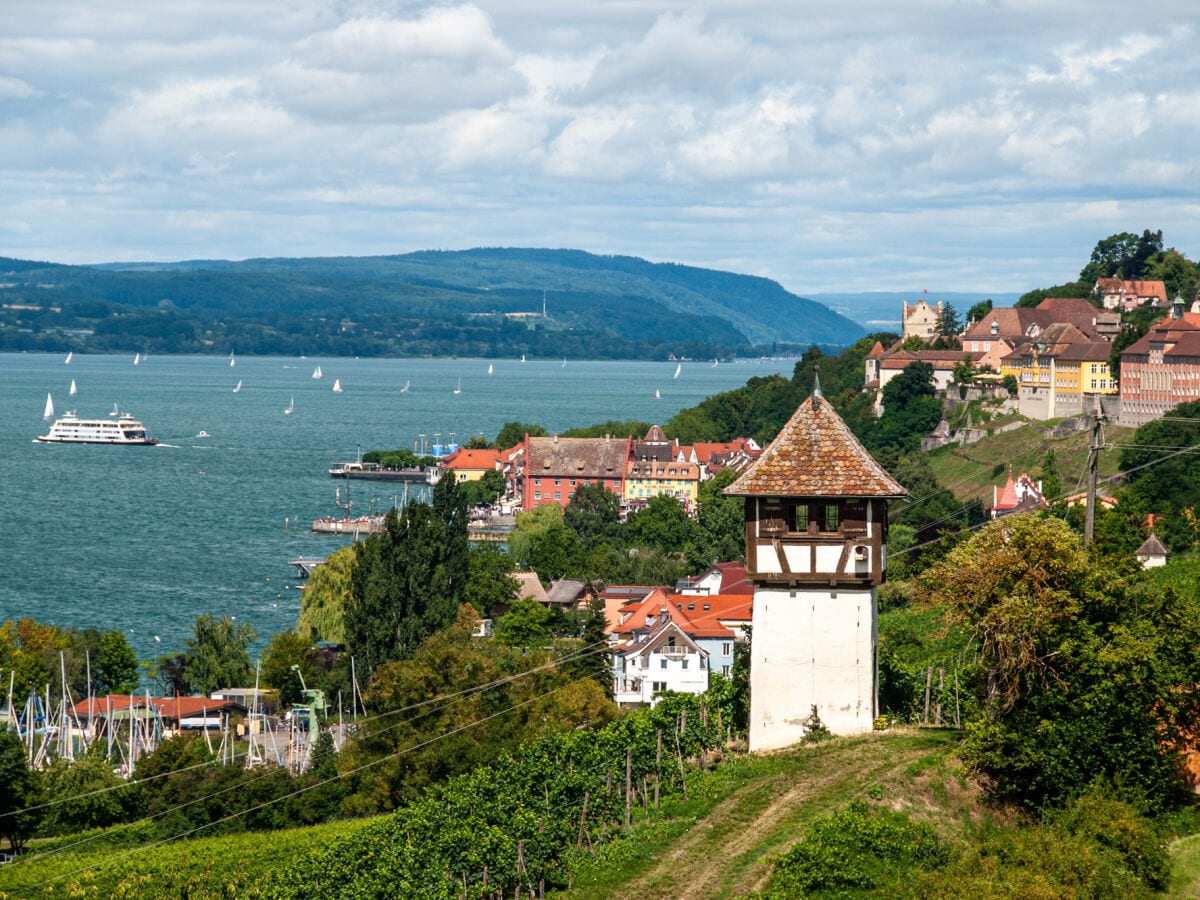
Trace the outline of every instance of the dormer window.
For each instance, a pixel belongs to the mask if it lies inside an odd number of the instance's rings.
[[[997,320],[992,320],[990,327],[991,333],[993,336],[998,335],[999,325]]]

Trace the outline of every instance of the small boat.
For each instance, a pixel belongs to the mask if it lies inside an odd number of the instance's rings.
[[[294,409],[294,396],[290,398],[289,404],[283,411],[285,415],[291,415]]]
[[[69,351],[65,359],[64,364],[70,364],[73,357],[73,351]]]
[[[51,394],[48,393],[44,411],[43,418],[50,419],[54,417],[54,408]]]
[[[457,385],[453,392],[456,396],[457,395],[461,394],[461,378],[459,378]]]
[[[656,389],[653,395],[653,399],[661,399],[660,392]]]
[[[719,363],[719,359],[714,359],[713,364],[712,362],[712,367],[717,367]]]
[[[234,388],[232,392],[237,394],[242,388],[242,380],[239,380],[237,384]]]
[[[202,430],[195,436],[198,438],[207,438],[211,436],[206,430]]]
[[[70,383],[69,392],[69,396],[75,396],[77,392],[76,382],[73,378]]]
[[[111,416],[119,416],[120,414],[118,403],[114,403],[113,410],[108,414]]]
[[[406,384],[400,389],[400,393],[404,394],[409,391],[410,384],[410,380],[406,380]]]
[[[323,378],[323,374],[321,369],[319,365],[317,365],[312,375],[312,379],[319,380]]]
[[[674,373],[673,378],[677,379],[681,372],[682,367],[681,363],[679,363]]]
[[[526,362],[526,358],[525,354],[522,354],[521,359],[521,363],[525,363]]]
[[[133,362],[134,366],[139,365],[141,357],[140,353],[135,353],[135,357]]]
[[[561,368],[562,367],[566,367],[566,359],[564,358],[562,362]]]
[[[235,359],[234,354],[231,350],[229,361],[230,368],[231,367],[235,366]]]
[[[487,373],[489,376],[493,375],[494,369],[492,364],[489,364],[488,368]]]
[[[333,392],[339,393],[344,391],[343,390],[340,384],[340,379],[336,379],[332,388]]]

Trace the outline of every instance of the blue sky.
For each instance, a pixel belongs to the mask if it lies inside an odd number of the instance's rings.
[[[459,3],[177,0],[161,5],[108,0],[20,0],[6,8],[0,50],[0,255],[70,262],[370,254],[491,246],[570,247],[770,276],[795,292],[894,290],[1020,291],[1074,278],[1097,239],[1118,231],[1162,228],[1166,244],[1200,257],[1200,55],[1196,51],[1200,13],[1194,2],[880,2],[832,3],[551,0]]]

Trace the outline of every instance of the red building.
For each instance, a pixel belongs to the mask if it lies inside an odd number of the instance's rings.
[[[563,438],[556,435],[550,437],[526,437],[523,456],[522,493],[522,508],[529,511],[536,506],[554,503],[566,508],[577,488],[585,484],[598,484],[621,498],[626,463],[632,456],[632,437],[616,438]]]

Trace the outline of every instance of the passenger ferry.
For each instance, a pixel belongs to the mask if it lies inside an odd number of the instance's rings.
[[[56,420],[46,435],[37,436],[36,440],[41,442],[143,445],[154,445],[159,443],[158,439],[148,437],[143,424],[126,413],[121,413],[113,419],[79,419],[74,412],[67,412],[63,417]]]

